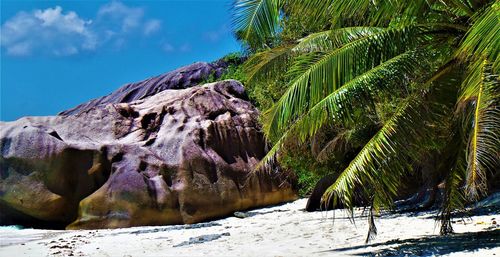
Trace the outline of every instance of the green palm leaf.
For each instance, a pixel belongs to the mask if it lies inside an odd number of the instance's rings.
[[[294,121],[291,126],[283,130],[281,135],[272,148],[262,160],[260,164],[266,164],[274,159],[277,153],[283,145],[292,135],[298,136],[302,142],[309,136],[313,135],[328,121],[336,121],[340,122],[350,120],[354,110],[359,102],[365,103],[372,100],[376,93],[380,91],[387,91],[387,86],[404,84],[406,79],[419,70],[418,66],[424,64],[418,61],[420,56],[413,51],[409,51],[395,57],[366,72],[350,81],[331,93]],[[392,84],[384,83],[387,78],[390,78],[400,82]],[[271,111],[275,110],[272,107]]]
[[[460,189],[464,183],[467,163],[465,158],[464,149],[465,141],[460,129],[457,125],[455,128],[454,134],[445,150],[452,153],[450,157],[452,163],[450,170],[445,179],[445,188],[443,198],[443,203],[440,210],[440,214],[438,218],[441,223],[440,234],[448,234],[453,232],[451,221],[452,211],[463,208],[465,196]],[[456,120],[455,123],[459,123]]]
[[[322,100],[326,96],[342,85],[356,76],[372,68],[381,62],[414,47],[422,39],[418,36],[421,28],[411,26],[401,29],[391,29],[378,32],[357,39],[329,52],[309,55],[299,57],[289,72],[294,77],[288,89],[280,100],[269,111],[264,114],[264,133],[271,139],[281,136],[282,131],[287,128],[290,122],[302,114],[311,106]]]
[[[474,200],[486,193],[488,172],[495,172],[499,165],[500,139],[500,81],[500,0],[417,0],[413,1],[393,0],[293,0],[281,0],[273,10],[280,10],[284,34],[282,39],[276,29],[255,29],[254,18],[269,11],[259,5],[265,1],[245,1],[249,11],[236,16],[249,18],[239,23],[246,24],[241,31],[253,30],[246,41],[261,48],[271,42],[280,46],[257,53],[247,64],[251,81],[285,80],[288,88],[279,101],[263,114],[264,135],[275,145],[261,163],[273,162],[287,140],[306,140],[314,136],[329,123],[343,127],[356,127],[354,121],[360,114],[381,128],[364,146],[325,194],[322,200],[335,199],[351,209],[355,192],[362,194],[371,205],[370,218],[382,208],[390,207],[400,185],[402,177],[422,163],[421,156],[430,150],[444,159],[435,170],[446,179],[445,197],[441,212],[442,233],[451,232],[450,218],[453,210],[460,208],[465,200]],[[348,137],[342,136],[330,141],[322,154],[326,155],[337,145],[337,141],[349,141]],[[269,27],[277,28],[280,12],[276,11],[277,20],[256,18]],[[311,32],[308,36],[294,41],[294,37]],[[376,231],[372,219],[370,232]],[[308,16],[298,20],[294,16]],[[374,106],[378,115],[372,115]],[[464,75],[463,67],[468,67]]]
[[[282,46],[263,51],[255,54],[246,61],[244,65],[244,69],[246,73],[247,77],[247,82],[250,84],[254,84],[258,82],[264,82],[268,81],[273,80],[282,73],[285,72],[292,56],[292,52],[293,46]]]
[[[307,53],[321,51],[331,51],[355,40],[366,37],[377,32],[380,32],[385,29],[374,27],[350,27],[338,29],[323,31],[311,34],[301,39],[294,45],[287,45],[270,49],[254,54],[245,64],[245,70],[247,74],[249,83],[253,83],[273,79],[275,74],[280,74],[286,72],[292,58]]]
[[[334,183],[324,192],[323,201],[327,201],[332,198],[336,201],[341,201],[346,207],[351,208],[354,206],[354,196],[355,188],[364,185],[363,191],[366,197],[370,197],[373,193],[376,199],[374,202],[376,208],[391,206],[393,197],[397,194],[397,190],[402,177],[408,169],[408,161],[418,157],[412,156],[420,151],[415,151],[415,147],[421,142],[426,133],[422,133],[425,127],[424,121],[428,121],[423,103],[420,97],[414,95],[403,102],[394,115],[380,130],[363,148],[349,165],[340,175]]]
[[[327,23],[331,16],[331,6],[334,0],[324,0],[320,1],[312,0],[287,0],[285,4],[287,9],[290,13],[295,14],[299,13],[303,15],[302,19],[309,23]]]
[[[500,111],[498,107],[500,100],[500,95],[498,91],[500,84],[497,75],[492,74],[492,66],[487,60],[479,60],[470,65],[470,74],[464,81],[463,87],[458,106],[464,106],[464,103],[471,102],[474,106],[472,117],[472,129],[470,133],[470,139],[467,151],[467,180],[466,187],[469,198],[477,199],[481,193],[486,193],[486,171],[494,169],[498,162],[498,152],[500,152]]]
[[[332,199],[341,202],[350,209],[354,206],[354,193],[357,187],[362,186],[365,199],[372,199],[375,210],[385,207],[391,207],[393,198],[396,194],[401,179],[410,168],[411,160],[418,160],[422,152],[422,146],[431,141],[433,128],[426,124],[432,124],[441,118],[438,112],[433,111],[434,108],[442,108],[441,106],[424,101],[429,93],[428,87],[433,86],[433,82],[447,74],[453,69],[453,63],[449,63],[439,70],[423,84],[421,89],[410,96],[402,102],[397,110],[393,115],[362,149],[335,181],[326,191],[322,200],[328,202]]]
[[[474,23],[470,28],[458,51],[458,55],[465,58],[469,57],[478,58],[486,58],[493,63],[493,69],[497,75],[500,71],[500,1],[497,0],[485,9],[484,11],[473,17]]]
[[[280,9],[280,0],[235,0],[233,4],[233,23],[237,36],[242,40],[248,43],[253,48],[261,47],[264,42],[276,35],[279,21]]]

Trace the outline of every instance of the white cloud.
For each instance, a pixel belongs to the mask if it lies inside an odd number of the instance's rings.
[[[161,21],[156,19],[152,19],[152,20],[147,21],[144,26],[144,33],[145,35],[149,35],[153,34],[158,31],[160,30],[161,26]]]
[[[175,48],[172,44],[168,43],[164,43],[162,46],[162,50],[168,53],[171,52],[172,52],[176,49]]]
[[[208,31],[203,34],[203,39],[210,42],[215,43],[219,41],[225,34],[230,33],[231,29],[229,28],[231,27],[226,24],[225,24],[219,28],[219,29],[211,31]]]
[[[144,14],[144,9],[137,7],[129,7],[120,2],[114,1],[99,8],[96,20],[104,23],[108,26],[119,26],[119,30],[122,32],[127,32],[136,28],[141,25]]]
[[[21,43],[13,44],[11,47],[7,48],[7,52],[9,55],[20,56],[25,56],[29,55],[31,50],[31,46],[30,43],[26,42],[19,42]]]
[[[191,51],[191,45],[189,43],[185,43],[183,44],[179,47],[179,50],[182,52],[187,52]]]
[[[39,19],[42,23],[41,24],[42,27],[54,27],[62,31],[73,32],[83,34],[87,31],[86,25],[91,24],[91,20],[87,21],[80,19],[76,13],[72,11],[67,12],[67,14],[63,14],[61,6],[57,6],[53,9],[49,8],[45,10],[34,10],[34,16]]]
[[[211,42],[217,42],[220,38],[221,34],[214,31],[208,31],[210,32],[205,32],[203,36],[204,38],[205,39]]]
[[[63,12],[60,6],[55,7],[42,10],[36,10],[30,13],[24,12],[20,12],[10,19],[5,22],[1,27],[1,45],[6,48],[7,54],[20,56],[29,55],[36,51],[42,51],[49,50],[50,53],[56,55],[70,55],[75,54],[82,50],[91,50],[95,49],[97,43],[96,35],[88,28],[93,21],[81,19],[75,12]]]
[[[163,42],[161,45],[162,50],[167,53],[178,52],[190,52],[192,49],[191,45],[188,43],[187,42],[179,45],[174,45],[169,42]]]
[[[57,56],[66,56],[73,55],[83,52],[96,50],[100,47],[107,45],[120,48],[126,46],[127,39],[138,34],[147,36],[159,31],[161,27],[161,21],[154,19],[144,19],[144,9],[139,7],[130,7],[120,2],[114,1],[100,7],[93,19],[87,19],[80,17],[75,11],[65,11],[59,5],[52,8],[34,10],[30,12],[22,11],[4,22],[1,26],[0,46],[6,50],[7,55],[18,56],[27,56],[33,54],[45,54]]]

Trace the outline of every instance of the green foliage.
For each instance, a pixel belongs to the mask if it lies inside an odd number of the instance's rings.
[[[433,154],[444,161],[434,168],[445,181],[445,197],[441,217],[443,234],[451,231],[449,220],[453,211],[466,201],[473,201],[486,194],[488,174],[498,173],[500,145],[500,83],[499,79],[500,27],[500,0],[407,1],[337,0],[316,1],[312,0],[263,0],[259,1],[239,1],[235,12],[236,32],[247,32],[248,37],[239,37],[255,51],[244,66],[250,90],[271,98],[272,107],[262,99],[264,133],[273,145],[261,166],[277,158],[302,172],[309,170],[312,164],[302,165],[312,160],[320,162],[321,156],[331,156],[330,170],[339,174],[322,199],[339,201],[351,211],[354,205],[354,194],[360,194],[371,202],[370,217],[382,209],[390,209],[405,178],[415,175],[415,166],[424,165],[426,156]],[[290,142],[308,146],[312,151],[312,156],[290,160],[297,157]],[[316,139],[321,134],[327,135],[319,151],[314,151]],[[352,158],[338,158],[338,152],[353,153]],[[370,234],[376,230],[371,221]],[[376,128],[374,132],[362,128]]]
[[[241,65],[229,65],[225,72],[224,72],[218,80],[222,80],[231,79],[237,80],[244,84],[245,84],[246,80],[246,74],[244,73],[242,68]]]
[[[293,170],[297,176],[298,180],[298,193],[300,197],[305,197],[309,195],[312,191],[315,185],[320,178],[324,175],[329,173],[328,166],[324,165],[318,165],[318,163],[314,161],[315,159],[309,155],[299,155],[294,152],[286,154],[280,160],[280,164],[285,168]]]
[[[283,79],[268,83],[262,83],[258,84],[252,83],[248,83],[249,77],[245,67],[246,63],[242,62],[245,58],[242,53],[237,52],[235,53],[231,53],[223,57],[219,60],[228,64],[228,66],[222,74],[217,79],[215,74],[210,74],[209,77],[202,81],[201,84],[214,82],[222,80],[231,79],[237,80],[244,84],[246,92],[249,97],[251,102],[260,109],[265,110],[270,108],[283,94],[287,87]]]
[[[233,11],[235,15],[233,20],[233,24],[237,37],[247,43],[250,47],[254,49],[262,47],[275,37],[277,33],[280,11],[279,12],[280,0],[235,0],[233,3]]]
[[[227,67],[221,75],[217,79],[215,73],[210,74],[207,78],[199,83],[201,84],[210,83],[222,80],[230,79],[234,79],[239,81],[245,84],[247,80],[247,76],[243,69],[242,65],[244,58],[241,53],[237,52],[234,53],[230,53],[218,60],[218,62],[222,62],[228,65]]]

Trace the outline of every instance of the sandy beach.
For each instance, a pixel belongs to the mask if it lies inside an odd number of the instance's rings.
[[[303,211],[307,199],[301,199],[283,205],[236,213],[234,217],[191,225],[161,226],[103,230],[58,231],[47,230],[2,228],[0,236],[0,256],[168,256],[347,256],[351,255],[404,256],[427,256],[438,255],[467,256],[491,256],[500,255],[500,227],[496,223],[500,218],[500,214],[475,215],[469,218],[458,218],[453,220],[456,234],[443,237],[439,236],[439,231],[434,218],[437,212],[426,212],[415,214],[395,214],[385,215],[376,220],[378,231],[377,237],[369,243],[365,244],[367,224],[360,209],[356,214],[355,224],[351,223],[343,210],[309,213]]]

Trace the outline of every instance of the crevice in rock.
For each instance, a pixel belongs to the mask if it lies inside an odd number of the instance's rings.
[[[10,138],[1,138],[0,141],[0,152],[2,155],[2,157],[7,155],[7,154],[9,151],[12,141],[12,139]]]
[[[148,140],[145,144],[145,145],[149,145],[153,144],[157,134],[161,128],[165,116],[168,112],[168,109],[164,108],[163,108],[160,114],[154,113],[147,114],[142,118],[141,123],[141,127],[145,130],[145,134],[143,140]],[[148,139],[153,136],[153,140],[151,143]]]
[[[119,161],[123,160],[124,153],[120,152],[118,153],[112,157],[111,162],[112,163],[117,162],[121,162]]]
[[[144,146],[149,146],[153,144],[155,142],[156,138],[157,137],[152,137],[148,139],[144,144]]]
[[[59,135],[56,131],[53,131],[47,134],[52,135],[50,136],[54,137],[59,140],[64,142],[64,141]]]
[[[207,119],[212,120],[212,121],[216,119],[219,116],[226,114],[228,112],[229,112],[231,117],[237,116],[237,113],[231,110],[225,109],[221,109],[210,113],[209,114],[207,117]]]
[[[166,109],[168,113],[168,114],[172,115],[176,113],[176,109],[172,106],[170,106]]]
[[[135,118],[139,117],[139,113],[133,109],[133,108],[128,105],[126,106],[118,106],[117,109],[118,113],[122,116],[126,118]]]
[[[139,172],[141,171],[145,171],[148,165],[149,164],[143,161],[141,161],[139,165]]]
[[[173,183],[172,181],[173,181],[172,177],[176,174],[176,172],[175,168],[171,167],[166,166],[168,165],[163,165],[160,168],[160,170],[159,174],[160,174],[167,185],[167,186],[171,187]]]
[[[150,179],[147,175],[143,174],[143,179],[146,186],[149,197],[153,200],[151,202],[154,207],[154,208],[159,209],[158,201],[157,196],[157,191],[155,183],[152,181]]]
[[[153,113],[149,113],[143,116],[143,118],[141,120],[141,127],[144,129],[148,129],[149,127],[153,123],[156,118],[157,115],[154,111]]]
[[[123,96],[120,102],[124,103],[133,101],[137,95],[138,88],[136,88],[131,90],[124,96]]]
[[[102,177],[101,179],[102,181],[99,186],[96,190],[102,186],[107,180],[109,177],[111,173],[111,171],[112,163],[109,161],[108,156],[108,147],[104,146],[102,146],[100,150],[100,153],[98,157],[98,161],[101,165],[101,169]]]
[[[206,148],[205,136],[205,132],[204,129],[200,128],[199,131],[199,144],[204,151]]]

